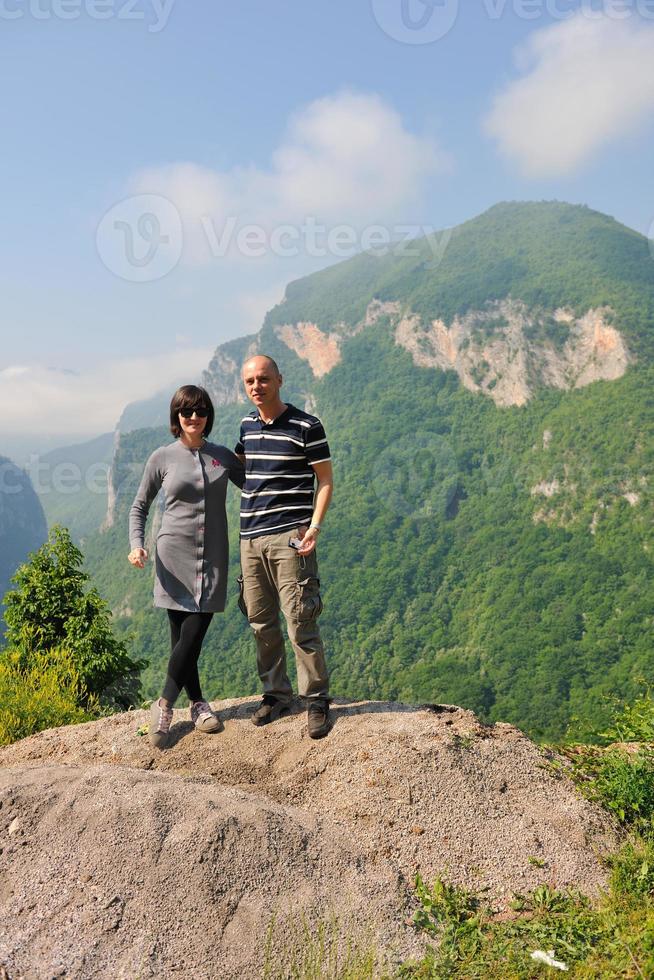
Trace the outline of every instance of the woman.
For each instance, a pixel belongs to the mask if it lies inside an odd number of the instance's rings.
[[[196,729],[205,732],[222,731],[222,723],[202,696],[197,666],[202,644],[214,612],[223,612],[226,597],[228,545],[225,499],[228,478],[240,488],[244,481],[244,466],[229,449],[206,441],[214,423],[214,409],[207,391],[193,385],[184,385],[175,392],[170,405],[170,430],[177,441],[154,451],[147,462],[142,480],[130,511],[129,523],[130,551],[128,559],[134,567],[143,568],[148,555],[144,547],[144,531],[149,508],[161,487],[165,493],[165,507],[156,545],[154,604],[167,610],[170,623],[171,654],[162,695],[150,708],[150,740],[155,748],[164,748],[168,742],[175,701],[183,686],[191,702],[191,717]]]

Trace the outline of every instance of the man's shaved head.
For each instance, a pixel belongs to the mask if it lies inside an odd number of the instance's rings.
[[[258,409],[262,418],[269,421],[278,416],[286,407],[279,394],[283,381],[280,371],[274,359],[265,354],[258,354],[245,361],[242,372],[242,377],[246,395]]]
[[[263,368],[267,368],[278,377],[282,375],[275,360],[270,356],[263,354],[257,354],[247,359],[243,365],[242,373],[245,373],[245,368],[249,367],[254,370],[260,370]]]

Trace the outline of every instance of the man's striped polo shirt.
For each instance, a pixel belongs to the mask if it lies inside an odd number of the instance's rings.
[[[288,404],[284,412],[270,423],[263,422],[256,410],[242,418],[239,441],[234,450],[236,454],[245,456],[246,477],[241,499],[241,536],[249,538],[293,528],[310,522],[313,511],[314,489],[314,472],[311,464],[330,460],[330,453],[324,429],[319,419]]]

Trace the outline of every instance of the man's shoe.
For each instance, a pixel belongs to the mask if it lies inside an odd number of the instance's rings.
[[[251,721],[255,726],[260,727],[274,721],[290,713],[290,707],[289,703],[282,701],[271,695],[264,695],[261,702],[251,717]]]
[[[149,735],[151,744],[154,748],[161,749],[165,748],[169,741],[169,734],[173,716],[173,709],[164,705],[162,698],[152,703],[150,710]]]
[[[191,702],[191,718],[196,730],[206,733],[216,733],[222,731],[224,727],[222,722],[218,716],[214,713],[209,704],[205,701]]]
[[[308,709],[308,735],[313,739],[318,739],[326,736],[330,730],[329,700],[323,699],[317,699],[310,702]]]

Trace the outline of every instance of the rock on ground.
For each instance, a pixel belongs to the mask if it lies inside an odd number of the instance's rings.
[[[457,884],[486,892],[500,909],[515,891],[527,891],[542,883],[596,894],[606,880],[600,857],[617,846],[617,831],[605,813],[581,798],[568,778],[552,774],[542,751],[511,725],[482,726],[471,712],[451,706],[412,706],[377,702],[343,703],[333,706],[334,728],[326,740],[309,740],[303,710],[259,730],[249,722],[253,699],[216,702],[226,730],[210,737],[194,731],[187,710],[176,711],[171,748],[157,753],[137,731],[149,721],[147,711],[133,711],[86,724],[49,730],[0,750],[0,965],[10,978],[117,978],[203,976],[224,979],[282,975],[297,949],[307,950],[322,932],[328,946],[344,950],[349,940],[378,951],[380,961],[392,965],[422,951],[421,939],[408,922],[415,905],[411,886],[417,870],[428,882],[440,875]]]

